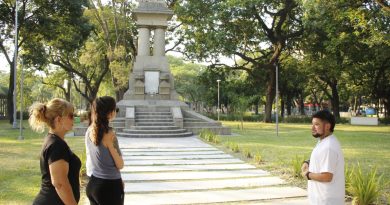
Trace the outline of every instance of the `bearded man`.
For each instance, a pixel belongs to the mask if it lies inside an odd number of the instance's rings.
[[[312,152],[310,159],[304,162],[301,168],[302,172],[301,171],[302,176],[308,180],[308,198],[311,205],[344,205],[345,189],[344,162],[344,158],[341,146],[335,135],[333,133],[335,125],[335,118],[332,113],[326,110],[320,110],[312,116],[312,136],[319,140]]]

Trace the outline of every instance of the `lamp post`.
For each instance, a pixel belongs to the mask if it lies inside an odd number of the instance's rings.
[[[20,134],[18,139],[20,140],[24,140],[23,131],[23,84],[24,80],[23,65],[23,61],[21,61],[21,68],[20,72],[21,74],[20,91]]]
[[[220,116],[220,88],[219,84],[221,80],[219,79],[217,80],[218,88],[218,103],[217,107],[218,105],[217,110],[217,118],[219,122]]]
[[[16,109],[16,73],[17,69],[18,49],[18,0],[16,0],[15,5],[15,37],[14,42],[15,40],[14,57],[14,65],[13,88],[14,86],[13,93],[13,128],[15,129],[17,128]]]

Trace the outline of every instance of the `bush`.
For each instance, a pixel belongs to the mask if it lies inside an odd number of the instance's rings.
[[[236,153],[240,151],[238,144],[233,142],[227,142],[226,145],[228,148],[234,152],[236,152]]]
[[[244,149],[243,152],[245,157],[250,158],[254,157],[253,156],[249,149]]]
[[[301,174],[301,169],[303,161],[305,160],[305,156],[298,157],[300,156],[296,155],[295,156],[291,161],[292,171],[293,177],[299,178],[303,178]]]
[[[379,118],[379,122],[382,124],[384,124],[389,125],[390,123],[390,117],[386,117],[388,118]]]
[[[377,177],[377,169],[375,168],[371,169],[368,173],[363,173],[359,163],[357,167],[353,167],[348,172],[346,176],[346,187],[347,193],[351,194],[353,199],[352,203],[355,205],[367,205],[377,203],[381,195],[381,193],[384,187],[382,181],[382,175]]]
[[[312,121],[311,116],[287,116],[283,118],[282,117],[282,122],[287,123],[311,123]]]
[[[260,164],[261,164],[262,160],[263,162],[262,157],[260,153],[256,153],[254,156],[254,159],[255,163]]]
[[[241,116],[238,114],[220,114],[220,120],[223,121],[241,121]],[[244,115],[243,120],[249,122],[259,122],[263,121],[264,117],[263,115]],[[217,120],[217,115],[215,114],[207,114],[206,116],[212,119]]]
[[[207,141],[207,142],[216,143],[214,144],[219,144],[221,140],[220,139],[218,136],[211,131],[207,129],[203,129],[199,134],[199,137]]]

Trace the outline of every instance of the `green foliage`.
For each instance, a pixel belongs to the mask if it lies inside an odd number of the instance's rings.
[[[254,156],[254,158],[253,158],[255,163],[257,164],[261,164],[263,162],[263,158],[261,154],[260,153],[256,153]]]
[[[243,121],[248,122],[259,122],[263,121],[264,117],[264,115],[260,114],[258,115],[250,114],[245,114],[243,117]],[[239,121],[241,120],[241,116],[238,114],[230,113],[232,114],[220,114],[220,120],[223,121]],[[216,120],[217,119],[217,115],[215,114],[207,114],[207,116],[211,118]]]
[[[372,204],[377,203],[381,195],[381,191],[383,191],[383,187],[382,175],[377,176],[377,169],[375,168],[370,169],[367,173],[364,173],[361,168],[359,162],[356,167],[352,167],[352,168],[346,176],[346,188],[347,192],[351,194],[353,198],[353,204],[360,205],[368,205]]]
[[[298,155],[294,155],[296,156],[292,159],[291,160],[291,168],[293,177],[299,178],[303,178],[301,174],[301,169],[303,161],[307,158],[304,156],[299,157]]]
[[[253,158],[253,153],[252,155],[251,150],[246,148],[246,149],[243,150],[243,153],[246,158]]]
[[[199,137],[207,141],[207,142],[216,143],[214,144],[219,144],[220,142],[220,138],[210,130],[208,129],[204,129],[199,133]]]
[[[379,122],[382,124],[384,124],[389,125],[390,123],[390,117],[386,117],[388,118],[379,118]]]
[[[309,116],[284,116],[286,117],[282,118],[282,122],[287,123],[311,123],[312,121],[311,117]]]
[[[233,142],[229,142],[229,140],[226,144],[226,147],[233,151],[233,152],[237,153],[241,150],[240,149],[237,143]]]

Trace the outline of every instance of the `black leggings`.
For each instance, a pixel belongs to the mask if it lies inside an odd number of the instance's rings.
[[[124,203],[124,188],[122,183],[122,179],[103,179],[95,177],[92,174],[89,181],[86,189],[86,193],[91,205],[123,205]]]

